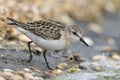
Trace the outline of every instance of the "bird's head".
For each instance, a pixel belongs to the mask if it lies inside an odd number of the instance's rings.
[[[78,40],[82,42],[87,46],[89,46],[85,41],[83,38],[82,32],[81,31],[79,27],[75,25],[71,25],[70,28],[70,34],[74,40],[78,41]]]

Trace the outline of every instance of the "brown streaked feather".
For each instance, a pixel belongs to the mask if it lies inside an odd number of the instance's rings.
[[[53,40],[59,39],[61,37],[60,30],[64,30],[66,26],[65,24],[58,21],[50,20],[41,20],[28,23],[25,23],[19,22],[13,19],[9,18],[8,17],[9,20],[13,22],[14,23],[10,23],[8,24],[16,25],[25,29],[26,30],[27,30],[38,36],[39,36],[44,39]]]
[[[44,39],[50,39],[55,40],[60,38],[61,37],[60,30],[63,30],[64,29],[66,25],[62,23],[56,21],[50,20],[39,20],[41,21],[36,21],[29,23],[26,24],[28,25],[27,28],[28,26],[27,30],[43,38]]]

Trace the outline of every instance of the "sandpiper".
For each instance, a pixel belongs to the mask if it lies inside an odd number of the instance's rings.
[[[61,22],[53,20],[42,20],[30,22],[26,23],[14,20],[14,19],[7,17],[11,22],[7,24],[11,25],[15,25],[14,27],[19,31],[21,32],[31,39],[31,40],[32,41],[28,42],[28,46],[30,54],[30,56],[28,61],[29,63],[32,59],[33,58],[30,46],[31,43],[33,42],[40,47],[43,48],[43,56],[45,61],[48,68],[51,69],[48,63],[46,56],[46,50],[51,50],[53,51],[66,49],[72,45],[73,44],[80,40],[82,42],[87,46],[89,45],[83,40],[81,31],[78,26],[74,25],[67,25]]]

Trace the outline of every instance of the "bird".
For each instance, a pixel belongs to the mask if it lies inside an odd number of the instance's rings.
[[[54,20],[50,19],[40,20],[29,22],[23,22],[13,19],[9,17],[6,18],[10,21],[8,24],[9,25],[13,25],[13,27],[17,29],[19,31],[24,34],[29,38],[32,40],[27,43],[29,51],[30,54],[28,62],[30,62],[31,61],[33,57],[30,45],[32,42],[35,43],[35,44],[43,49],[43,56],[48,69],[53,69],[49,66],[48,61],[46,57],[46,51],[49,50],[55,51],[59,50],[63,50],[68,48],[78,41],[84,42],[83,43],[87,46],[89,46],[83,38],[83,35],[81,29],[80,30],[79,26],[75,25],[68,25],[59,21]]]

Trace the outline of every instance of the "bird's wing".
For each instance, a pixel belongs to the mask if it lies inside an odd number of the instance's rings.
[[[61,36],[60,30],[61,31],[62,29],[63,31],[66,25],[65,24],[58,21],[50,20],[42,20],[26,23],[20,22],[10,18],[7,18],[13,23],[7,23],[11,25],[16,25],[24,29],[29,31],[34,34],[44,39],[53,40],[59,39]]]
[[[66,25],[57,21],[49,20],[39,20],[41,21],[36,21],[29,23],[27,23],[28,28],[26,29],[29,31],[43,38],[44,39],[48,39],[55,40],[60,38],[61,36],[61,35],[60,31],[64,29],[65,26]]]

